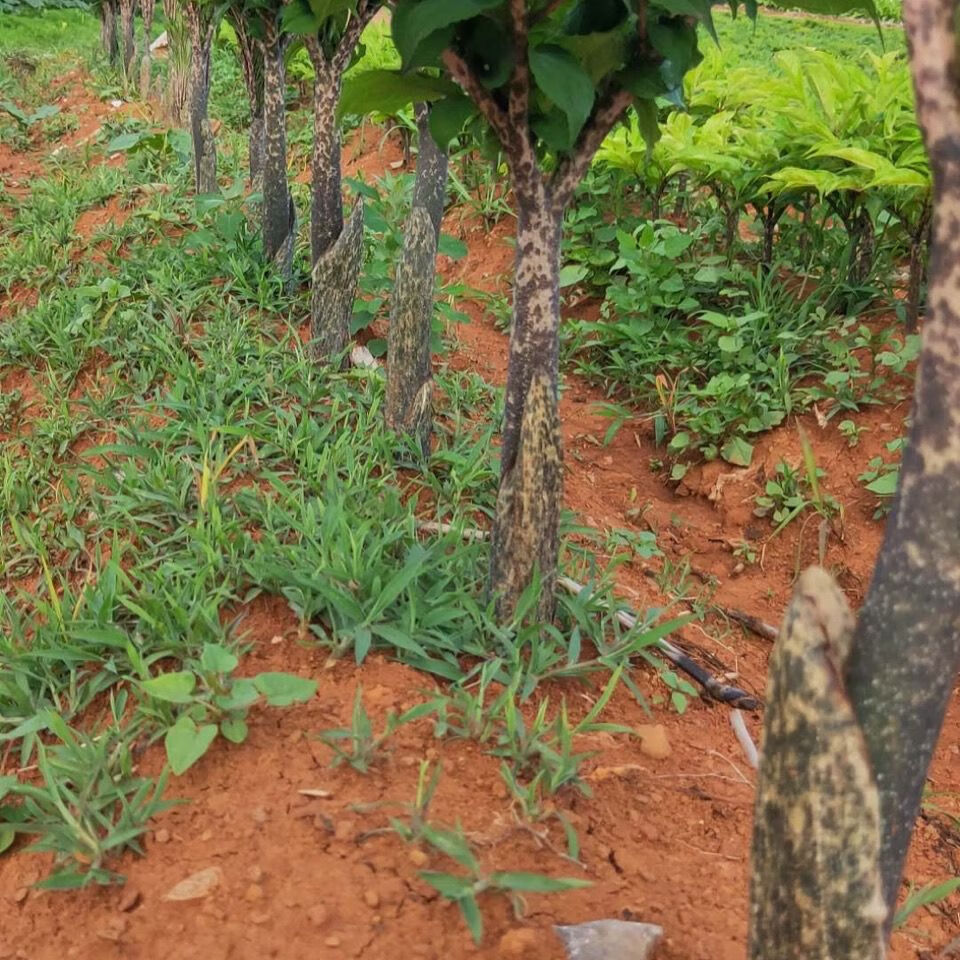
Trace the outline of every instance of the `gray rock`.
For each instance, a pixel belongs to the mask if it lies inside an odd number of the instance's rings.
[[[652,957],[663,935],[663,928],[654,924],[607,919],[572,925],[558,925],[554,928],[566,948],[570,960],[648,960]]]

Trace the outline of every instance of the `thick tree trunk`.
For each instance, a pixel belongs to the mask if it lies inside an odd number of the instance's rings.
[[[162,0],[168,43],[167,66],[167,87],[165,95],[165,108],[171,123],[179,127],[183,125],[188,93],[190,50],[190,42],[189,35],[179,0]]]
[[[262,187],[264,144],[264,84],[263,53],[261,44],[251,31],[248,16],[241,8],[231,8],[226,14],[237,37],[238,58],[242,73],[250,110],[250,122],[248,152],[249,176],[252,188],[258,192]]]
[[[215,25],[208,14],[196,0],[191,0],[185,6],[185,15],[189,31],[191,52],[190,59],[190,80],[189,89],[190,123],[194,154],[195,187],[197,194],[218,193],[216,144],[208,116],[212,43]]]
[[[424,103],[417,103],[415,107],[415,115],[418,131],[418,154],[412,206],[424,208],[428,213],[434,226],[436,239],[439,240],[442,219],[446,206],[449,158],[446,152],[440,149],[431,135],[429,125],[430,107]]]
[[[885,907],[880,882],[880,817],[878,792],[868,759],[864,738],[841,680],[852,637],[853,619],[843,593],[826,571],[814,567],[801,575],[771,658],[753,834],[749,949],[749,960],[883,960]]]
[[[424,456],[429,455],[432,424],[432,378],[430,344],[434,300],[437,227],[426,206],[414,205],[406,225],[403,250],[397,268],[392,301],[388,342],[388,362],[385,418],[388,426],[398,433],[407,433],[418,441]]]
[[[136,50],[134,30],[134,22],[137,0],[119,0],[120,38],[122,57],[122,65],[124,76],[128,81],[131,77],[131,73]]]
[[[342,77],[335,69],[327,65],[310,50],[315,72],[313,93],[314,137],[311,165],[312,198],[310,235],[312,263],[316,264],[321,256],[329,250],[340,236],[344,228],[339,128],[336,112],[340,94]]]
[[[350,327],[358,280],[363,258],[363,201],[358,198],[353,211],[336,241],[317,261],[312,271],[311,320],[314,357],[321,361],[331,360],[344,350],[349,340]]]
[[[262,49],[264,84],[263,126],[264,132],[263,185],[263,240],[266,257],[276,264],[286,283],[291,281],[293,252],[296,232],[296,210],[288,185],[287,174],[284,42],[280,35],[277,13],[265,12],[263,16],[264,34]]]
[[[562,454],[558,412],[558,349],[560,248],[563,208],[554,203],[535,168],[529,172],[535,183],[522,183],[516,173],[514,183],[518,214],[513,322],[509,355],[505,413],[501,447],[501,474],[492,539],[491,586],[500,622],[511,620],[521,596],[537,572],[541,580],[538,616],[549,621],[553,612],[553,589],[559,545],[559,523],[562,489]]]
[[[141,12],[143,20],[143,52],[140,59],[140,65],[139,84],[141,97],[145,99],[149,96],[151,84],[151,54],[150,50],[152,29],[155,9],[155,0],[141,0]]]
[[[116,0],[102,0],[99,7],[100,27],[100,38],[103,51],[112,67],[116,65],[119,53],[117,30],[117,13]]]
[[[880,791],[883,887],[890,918],[896,901],[904,861],[921,798],[925,779],[960,664],[960,349],[960,166],[960,91],[957,84],[958,54],[955,38],[955,3],[950,0],[904,0],[904,11],[919,121],[930,158],[933,181],[933,225],[929,272],[929,294],[911,426],[902,465],[899,490],[869,593],[861,613],[846,679]]]

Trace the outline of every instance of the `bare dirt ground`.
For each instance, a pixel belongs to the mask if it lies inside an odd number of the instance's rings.
[[[551,926],[608,916],[656,921],[665,927],[664,960],[739,960],[745,953],[749,854],[754,778],[731,731],[726,708],[696,700],[682,716],[664,704],[665,688],[651,671],[638,670],[638,683],[653,707],[649,716],[621,689],[605,718],[641,729],[634,740],[595,735],[579,746],[596,752],[588,765],[593,797],[571,796],[567,805],[582,842],[582,867],[561,857],[562,833],[525,825],[513,814],[496,760],[470,741],[434,740],[429,720],[400,729],[388,759],[367,776],[329,765],[330,753],[313,735],[347,722],[358,681],[376,727],[388,713],[422,701],[433,680],[379,657],[357,669],[297,643],[297,620],[281,598],[260,598],[242,611],[253,650],[241,670],[283,669],[319,679],[319,695],[308,704],[281,711],[253,711],[249,741],[238,748],[219,740],[200,764],[170,784],[169,794],[185,801],[157,818],[141,858],[126,854],[117,868],[127,876],[127,886],[58,894],[31,889],[49,867],[46,857],[19,852],[0,858],[0,957],[26,960],[305,957],[531,958],[558,960],[564,955]],[[772,528],[752,515],[753,499],[780,458],[800,460],[800,444],[794,420],[760,440],[751,471],[713,464],[691,472],[676,490],[650,465],[658,455],[642,411],[603,447],[608,420],[596,411],[603,391],[568,373],[562,403],[566,464],[566,502],[587,524],[600,528],[654,529],[668,562],[691,558],[697,577],[717,580],[716,602],[779,623],[797,566],[816,560],[816,533],[795,523],[765,545],[762,564],[741,565],[731,546],[747,538],[762,548]],[[524,917],[515,916],[508,901],[491,895],[482,899],[487,937],[474,948],[456,909],[417,877],[423,867],[447,868],[382,829],[414,796],[419,760],[435,757],[445,768],[430,816],[441,823],[461,823],[489,867],[585,877],[593,886],[562,894],[528,897]],[[833,495],[847,505],[842,539],[831,536],[826,557],[855,606],[865,596],[883,525],[872,519],[873,503],[856,479],[866,461],[901,432],[907,407],[870,410],[857,418],[869,431],[852,451],[832,423],[822,428],[813,415],[801,417]],[[721,661],[745,688],[763,695],[770,643],[717,617],[683,631],[683,641]],[[512,267],[511,219],[491,230],[456,216],[446,226],[468,244],[468,257],[441,269],[481,289],[504,289]],[[903,890],[960,874],[960,831],[932,810],[918,821]],[[455,351],[440,361],[501,384],[506,372],[506,340],[478,304],[465,303],[471,322],[457,328]],[[893,939],[891,957],[938,959],[960,931],[960,895],[931,910],[919,910]],[[960,815],[960,705],[954,697],[929,781],[939,806]],[[617,580],[624,595],[639,609],[665,603],[652,576],[664,560],[621,565]],[[358,156],[351,143],[344,150],[345,172],[374,175],[399,159],[399,146],[390,142]],[[204,898],[183,903],[163,899],[173,886],[195,872],[212,869],[215,884]],[[21,183],[39,169],[40,152],[14,158],[0,145],[0,173]],[[550,691],[556,702],[565,693],[576,716],[586,712],[599,690],[567,686]],[[0,318],[30,307],[30,290],[0,291]],[[159,773],[163,752],[153,747],[142,757],[143,772]],[[1,386],[19,383],[19,371],[0,368]],[[760,715],[747,718],[755,739],[761,727]],[[76,100],[98,110],[78,85]]]

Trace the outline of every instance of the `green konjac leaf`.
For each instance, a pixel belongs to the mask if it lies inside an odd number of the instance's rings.
[[[472,71],[488,89],[496,89],[507,81],[512,71],[514,63],[513,45],[506,31],[497,21],[488,17],[478,17],[465,24],[460,39],[464,49],[464,55]]]
[[[654,48],[665,58],[660,67],[661,76],[669,89],[680,86],[684,76],[688,70],[700,63],[702,57],[698,48],[696,27],[681,18],[673,18],[668,20],[652,22],[648,28],[648,36]]]
[[[281,21],[286,32],[297,35],[315,34],[322,29],[329,18],[354,10],[356,6],[356,0],[291,0],[282,7]]]
[[[627,4],[622,0],[578,0],[568,17],[565,24],[566,33],[577,35],[582,35],[610,31],[625,21],[629,14]]]
[[[431,134],[436,142],[442,149],[446,149],[452,140],[458,137],[469,120],[479,114],[473,101],[465,95],[457,94],[434,103],[430,111],[429,122]]]
[[[394,42],[401,56],[404,67],[408,69],[415,64],[421,47],[433,35],[455,24],[472,18],[498,5],[502,0],[399,0],[392,16],[392,26]]]
[[[180,775],[187,770],[203,756],[217,735],[218,729],[216,724],[206,724],[199,727],[187,715],[182,715],[167,732],[164,739],[166,753],[171,768],[175,774]]]
[[[397,113],[405,107],[415,102],[432,102],[457,93],[459,88],[449,80],[416,73],[408,73],[387,69],[375,69],[351,75],[345,78],[338,110],[338,115],[351,114],[362,116],[375,111],[389,116]]]
[[[556,45],[544,45],[530,50],[529,57],[531,71],[540,89],[566,116],[568,127],[568,143],[572,146],[593,109],[595,94],[595,87],[589,76],[574,57],[566,50]]]
[[[141,686],[143,690],[153,697],[167,702],[178,703],[185,703],[190,701],[196,684],[196,677],[191,671],[178,671],[160,675],[142,682]]]
[[[676,15],[693,17],[703,24],[712,38],[717,42],[717,36],[712,17],[710,0],[656,0],[658,6]]]
[[[627,53],[627,34],[621,29],[614,29],[604,32],[597,32],[559,38],[556,42],[573,54],[588,73],[593,83],[598,83],[605,77],[623,67]]]

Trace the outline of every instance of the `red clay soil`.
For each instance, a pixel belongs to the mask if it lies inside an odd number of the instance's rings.
[[[695,700],[681,716],[664,705],[666,690],[653,672],[638,669],[638,682],[653,709],[650,716],[621,688],[604,718],[639,729],[639,738],[585,737],[578,747],[596,752],[587,764],[593,795],[567,794],[557,800],[581,836],[583,867],[563,858],[564,836],[555,823],[527,826],[514,815],[496,760],[471,741],[434,740],[429,719],[400,728],[384,761],[366,776],[331,764],[317,732],[346,724],[358,682],[377,730],[390,710],[401,710],[429,697],[432,679],[377,657],[358,668],[298,645],[298,621],[282,599],[265,597],[241,610],[251,652],[241,667],[248,673],[280,668],[319,680],[319,695],[304,706],[252,712],[249,741],[238,747],[219,741],[196,767],[170,784],[169,795],[189,801],[160,815],[145,839],[145,858],[127,854],[118,865],[127,886],[53,895],[32,889],[50,866],[50,858],[16,851],[0,859],[0,958],[125,960],[334,957],[511,958],[559,960],[564,954],[551,926],[609,916],[660,922],[665,929],[662,960],[740,960],[745,954],[749,854],[754,778],[731,731],[727,708]],[[609,421],[596,411],[603,392],[568,374],[561,406],[566,456],[566,502],[584,522],[601,529],[654,529],[666,557],[675,563],[688,556],[701,577],[718,580],[716,601],[777,622],[789,597],[795,566],[816,560],[816,532],[796,522],[771,541],[769,522],[752,517],[752,500],[781,456],[798,462],[801,450],[794,421],[761,439],[750,471],[714,464],[691,472],[680,489],[671,489],[649,463],[658,456],[642,414],[622,428],[609,446],[601,446]],[[591,888],[528,898],[522,918],[497,894],[481,898],[487,934],[481,947],[474,947],[456,910],[417,877],[420,869],[454,870],[447,861],[384,830],[390,816],[402,816],[414,795],[419,764],[424,758],[443,763],[443,773],[430,817],[435,823],[461,823],[488,868],[588,878]],[[842,540],[832,535],[826,557],[855,605],[864,595],[883,532],[856,477],[885,441],[900,434],[906,406],[868,411],[857,419],[870,430],[852,451],[833,423],[821,428],[813,415],[802,418],[832,494],[847,506]],[[717,620],[685,629],[683,639],[718,658],[744,688],[763,694],[769,643]],[[932,810],[918,821],[903,890],[960,874],[960,833]],[[464,221],[468,257],[443,271],[482,289],[503,289],[511,269],[510,220],[492,230]],[[934,960],[960,932],[960,895],[918,913],[893,937],[892,958]],[[460,326],[450,365],[502,384],[506,367],[506,339],[477,305],[467,304],[472,323]],[[960,708],[955,695],[929,779],[935,804],[960,815]],[[639,561],[618,568],[621,591],[640,609],[665,603],[650,574],[661,562]],[[217,884],[203,897],[183,903],[163,899],[175,884],[210,868]],[[576,717],[586,712],[600,690],[567,684],[549,690],[554,705],[565,695]],[[398,159],[395,143],[376,160],[345,153],[344,162],[372,177]],[[749,537],[763,550],[763,565],[741,566],[731,547]],[[162,751],[152,747],[143,757],[142,772],[159,773]],[[761,717],[747,718],[754,737],[759,737]]]

